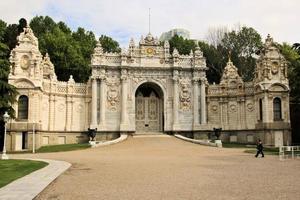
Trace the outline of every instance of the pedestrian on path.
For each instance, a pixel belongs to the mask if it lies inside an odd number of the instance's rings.
[[[259,138],[257,145],[256,149],[257,147],[257,155],[256,153],[255,157],[258,157],[259,154],[263,155],[261,156],[264,157],[263,149],[263,145],[261,140]]]

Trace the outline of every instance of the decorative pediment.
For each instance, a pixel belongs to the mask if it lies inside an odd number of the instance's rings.
[[[241,77],[240,77],[238,73],[238,69],[234,66],[230,59],[229,60],[225,68],[224,69],[221,80],[221,84],[226,84],[232,85],[232,86],[236,84],[236,85],[241,83],[243,82]]]
[[[28,26],[26,27],[25,27],[23,32],[17,37],[18,44],[21,46],[26,45],[31,45],[32,47],[36,47],[38,50],[38,40],[33,33],[32,29]]]
[[[25,79],[18,79],[20,80],[16,80],[13,84],[17,89],[22,88],[31,89],[35,87],[33,83],[29,80]]]
[[[284,85],[278,84],[274,84],[270,86],[269,91],[276,92],[288,91],[289,89]]]
[[[151,33],[148,33],[146,37],[144,39],[142,35],[140,42],[140,45],[155,46],[159,45],[159,41],[158,38],[154,38]]]
[[[44,57],[42,61],[43,73],[43,78],[50,79],[56,79],[56,76],[54,66],[50,59],[49,55],[48,54],[47,52],[46,55]]]
[[[17,37],[18,45],[11,51],[10,58],[11,68],[9,78],[14,76],[14,79],[22,77],[26,77],[32,79],[38,79],[42,77],[42,68],[41,66],[42,56],[38,48],[38,40],[34,35],[33,31],[32,30],[28,25],[21,34]]]
[[[274,80],[283,83],[287,85],[288,84],[287,75],[287,64],[285,59],[283,55],[281,54],[279,49],[273,40],[270,35],[268,35],[265,41],[265,43],[263,47],[260,52],[260,56],[257,62],[256,68],[255,71],[255,81],[256,83],[261,82],[274,82]]]

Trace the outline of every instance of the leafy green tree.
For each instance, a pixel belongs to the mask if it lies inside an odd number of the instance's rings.
[[[293,101],[300,102],[300,78],[299,80],[300,74],[300,55],[297,51],[296,49],[295,49],[290,45],[286,43],[281,44],[283,45],[279,45],[281,52],[284,56],[286,59],[288,63],[288,73],[290,89],[291,100]]]
[[[30,25],[33,30],[39,41],[39,47],[42,54],[48,53],[55,67],[55,69],[58,79],[63,81],[67,81],[72,74],[76,82],[86,82],[89,77],[91,72],[90,63],[91,55],[96,44],[96,40],[94,34],[90,31],[86,31],[82,28],[78,28],[76,32],[72,32],[70,28],[63,22],[56,23],[49,17],[38,16],[31,19]]]
[[[224,37],[221,44],[226,51],[231,53],[231,59],[235,65],[239,70],[239,72],[242,77],[244,81],[249,81],[253,79],[253,74],[256,63],[255,54],[260,50],[262,46],[262,42],[260,34],[254,29],[250,27],[244,27],[239,30],[234,30],[230,32],[224,34]]]
[[[14,117],[14,111],[12,107],[11,106],[14,101],[15,103],[15,99],[17,94],[15,87],[11,86],[8,82],[8,76],[10,71],[10,67],[9,60],[8,61],[10,51],[8,46],[4,43],[4,38],[6,31],[6,23],[1,20],[0,21],[0,95],[0,116],[2,116],[6,110],[7,111],[8,111],[11,116]]]
[[[23,33],[23,27],[24,29],[27,25],[27,21],[23,18],[22,17],[19,21],[19,24],[9,24],[5,30],[4,39],[3,37],[3,42],[8,45],[9,49],[11,50],[16,46],[17,42],[17,37],[22,31]]]
[[[206,62],[208,69],[207,73],[207,78],[210,83],[219,83],[222,73],[224,66],[226,66],[226,62],[228,61],[228,56],[226,51],[223,47],[219,45],[216,47],[213,45],[212,44],[210,45],[207,43],[203,41],[200,41],[198,42],[199,46],[203,52],[204,57],[206,58]]]
[[[194,40],[186,39],[185,39],[181,36],[175,35],[169,40],[170,48],[170,52],[172,53],[175,47],[177,49],[179,53],[185,55],[189,54],[191,50],[195,50],[196,44]]]
[[[121,52],[121,48],[119,47],[119,43],[111,38],[112,37],[109,37],[105,35],[101,35],[99,39],[100,42],[102,46],[104,52]]]

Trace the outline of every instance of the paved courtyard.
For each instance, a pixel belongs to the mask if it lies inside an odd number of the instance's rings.
[[[279,161],[277,156],[268,156],[264,158],[254,158],[254,155],[243,153],[243,149],[227,149],[202,146],[190,143],[171,137],[132,137],[121,143],[109,146],[78,151],[58,153],[38,154],[34,155],[35,158],[45,158],[63,160],[72,163],[72,167],[58,178],[39,195],[36,199],[42,200],[47,199],[99,199],[108,200],[112,199],[121,200],[153,200],[164,199],[177,200],[211,199],[215,200],[222,199],[247,199],[251,200],[258,199],[298,199],[300,195],[300,160]]]

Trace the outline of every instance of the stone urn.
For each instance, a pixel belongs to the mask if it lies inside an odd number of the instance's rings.
[[[219,139],[221,134],[222,128],[213,128],[214,134],[216,137],[215,143],[217,146],[218,147],[222,147],[222,141]]]
[[[93,129],[88,128],[88,136],[91,142],[92,141],[96,141],[94,139],[96,136],[97,128]]]

